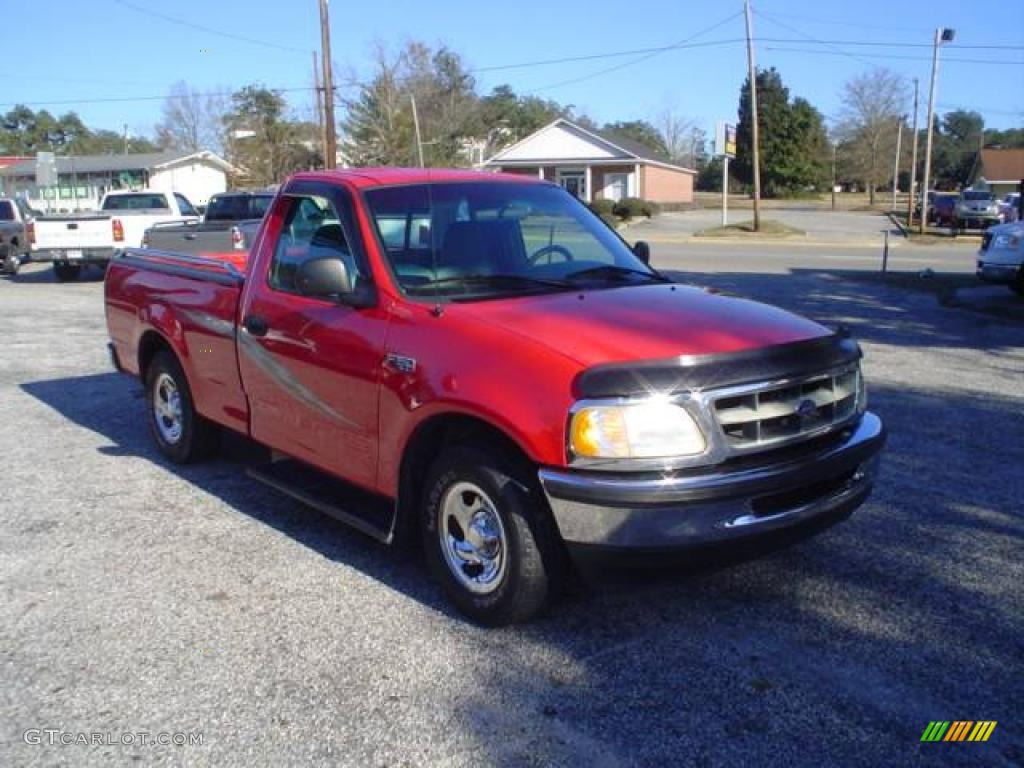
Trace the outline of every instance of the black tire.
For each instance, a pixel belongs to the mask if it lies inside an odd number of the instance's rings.
[[[460,611],[475,621],[488,626],[499,626],[526,621],[540,614],[561,591],[565,581],[567,561],[563,546],[545,500],[530,470],[487,445],[474,444],[449,447],[437,458],[428,473],[421,513],[421,532],[428,569]],[[501,549],[505,564],[501,575],[484,595],[465,586],[448,561],[442,519],[447,498],[457,489],[469,486],[481,489],[489,498],[492,510],[499,516],[505,545]],[[464,579],[470,569],[465,563],[461,569]]]
[[[65,262],[53,262],[53,268],[56,279],[60,282],[67,282],[79,279],[82,269],[82,265]]]
[[[185,375],[176,357],[168,350],[160,350],[154,356],[145,372],[147,418],[153,438],[162,454],[175,463],[183,464],[195,462],[210,457],[216,450],[219,443],[219,431],[216,426],[198,414],[194,408],[192,395]],[[155,403],[158,398],[158,384],[166,387],[168,380],[173,383],[180,407],[180,429],[175,431],[168,428],[168,420],[157,422],[160,418]]]
[[[0,265],[4,273],[12,276],[17,274],[20,267],[20,258],[18,254],[16,244],[10,243],[7,247],[0,261]]]
[[[1010,285],[1011,290],[1019,296],[1024,297],[1024,269],[1019,273],[1015,282]]]

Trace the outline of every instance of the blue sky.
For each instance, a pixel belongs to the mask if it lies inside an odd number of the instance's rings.
[[[333,0],[331,37],[340,78],[370,74],[370,52],[377,41],[396,47],[409,38],[445,44],[462,54],[471,68],[484,68],[544,59],[601,54],[671,45],[687,40],[712,45],[670,51],[641,59],[640,55],[476,73],[482,92],[506,81],[517,90],[573,104],[599,122],[654,117],[664,106],[697,120],[710,131],[717,119],[735,119],[738,90],[746,72],[741,0],[641,0],[525,0],[502,4],[468,0]],[[76,110],[90,126],[148,134],[159,117],[161,100],[173,82],[183,79],[199,89],[233,89],[252,82],[299,90],[311,85],[311,51],[319,46],[317,0],[83,0],[4,3],[5,28],[19,32],[5,37],[0,111],[19,101],[56,112]],[[938,99],[939,111],[960,107],[981,111],[989,128],[1024,126],[1024,2],[1013,0],[981,3],[958,0],[858,0],[754,0],[758,65],[776,65],[793,94],[802,95],[829,117],[838,114],[841,87],[850,77],[878,65],[921,80],[922,122],[926,106],[932,38],[936,25],[956,28],[956,44],[944,48]],[[273,45],[260,45],[216,35],[141,13],[132,6]],[[287,94],[298,116],[312,115],[312,94],[297,90]]]

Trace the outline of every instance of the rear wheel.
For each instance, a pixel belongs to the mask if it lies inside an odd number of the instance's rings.
[[[76,281],[80,276],[82,268],[81,265],[65,262],[54,262],[53,267],[56,279],[60,282]]]
[[[17,251],[17,245],[14,243],[9,243],[0,261],[0,266],[2,266],[3,272],[10,275],[17,275],[20,265],[20,258]]]
[[[561,588],[565,572],[565,557],[550,513],[530,473],[486,445],[465,445],[448,448],[435,462],[428,475],[421,528],[427,564],[431,572],[460,611],[480,623],[495,626],[525,621],[540,613]]]
[[[167,349],[157,352],[146,371],[145,375],[149,425],[160,452],[172,461],[183,464],[200,460],[211,455],[217,447],[219,434],[216,427],[196,412],[186,377],[177,359]]]

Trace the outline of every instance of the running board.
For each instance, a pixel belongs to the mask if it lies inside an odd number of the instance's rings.
[[[323,513],[385,544],[390,544],[393,538],[394,502],[362,490],[293,459],[285,459],[247,469],[247,474],[254,479]]]

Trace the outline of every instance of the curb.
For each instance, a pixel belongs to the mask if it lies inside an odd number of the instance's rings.
[[[890,210],[886,215],[894,226],[899,230],[901,235],[904,239],[908,239],[908,232],[905,226],[896,218],[894,214]]]

